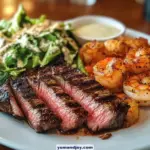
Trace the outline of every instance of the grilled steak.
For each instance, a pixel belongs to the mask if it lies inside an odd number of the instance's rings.
[[[43,132],[53,128],[57,128],[59,126],[60,122],[60,121],[50,110],[44,103],[44,102],[37,97],[32,89],[29,85],[26,78],[18,78],[18,79],[11,81],[11,85],[18,101],[28,121],[32,127],[33,128],[38,132]]]
[[[10,114],[18,118],[23,118],[24,116],[17,103],[16,102],[16,101],[13,95],[8,83],[4,84],[4,85],[0,87],[0,111]]]
[[[73,101],[71,97],[65,93],[64,92],[62,89],[51,76],[46,76],[44,72],[40,71],[36,74],[35,75],[31,73],[28,77],[28,80],[33,89],[34,89],[39,97],[44,100],[51,109],[62,121],[61,128],[62,131],[65,132],[81,127],[86,120],[87,116],[87,113],[77,102]]]
[[[56,66],[51,69],[51,67],[47,67],[44,71],[48,73],[46,74],[53,74],[53,76],[57,81],[66,93],[68,94],[85,109],[88,113],[88,118],[87,122],[88,128],[95,132],[95,131],[99,131],[103,129],[113,129],[122,127],[124,123],[124,120],[128,110],[128,105],[122,102],[117,98],[113,96],[112,95],[110,91],[104,88],[98,83],[95,80],[88,77],[82,73],[77,70],[70,67],[64,66]]]

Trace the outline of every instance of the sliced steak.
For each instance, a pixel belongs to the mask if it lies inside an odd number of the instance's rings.
[[[53,112],[62,120],[61,129],[64,132],[71,131],[69,130],[77,129],[83,125],[83,124],[87,119],[87,113],[77,102],[73,101],[71,97],[62,90],[62,89],[51,76],[46,76],[44,72],[41,71],[41,73],[39,70],[38,74],[31,74],[28,76],[28,80],[33,89],[34,89],[39,97],[44,100]]]
[[[24,116],[16,101],[16,99],[15,99],[13,94],[12,93],[11,88],[10,88],[8,83],[6,83],[0,87],[0,111],[10,114],[18,118],[24,118]]]
[[[128,105],[122,102],[117,98],[113,96],[112,96],[111,92],[103,87],[93,79],[90,78],[85,75],[77,70],[70,67],[64,66],[56,66],[52,69],[51,67],[47,67],[44,71],[48,74],[53,74],[53,76],[64,90],[67,94],[68,94],[77,102],[88,112],[88,118],[87,122],[88,128],[95,132],[95,131],[99,131],[103,129],[113,129],[122,127],[124,123],[125,117],[127,113],[128,109]]]
[[[38,132],[42,132],[55,128],[59,127],[60,121],[45,104],[45,103],[36,96],[34,91],[32,89],[28,83],[26,78],[18,78],[18,79],[11,81],[11,85],[15,94],[16,97],[29,123],[32,127],[33,128]]]

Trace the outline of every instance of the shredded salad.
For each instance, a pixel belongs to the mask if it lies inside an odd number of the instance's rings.
[[[57,57],[63,54],[66,64],[71,65],[79,69],[83,72],[86,73],[84,66],[80,57],[78,54],[79,49],[79,45],[74,38],[70,27],[69,26],[62,23],[57,23],[56,25],[50,26],[37,34],[32,33],[28,32],[24,32],[17,38],[12,42],[0,47],[0,85],[2,85],[10,76],[12,77],[16,77],[21,73],[28,69],[37,67],[38,66],[42,67],[48,64],[52,61]],[[24,9],[22,5],[20,5],[17,12],[11,20],[1,20],[0,23],[0,38],[1,40],[6,39],[3,37],[11,38],[20,30],[26,25],[30,25],[41,24],[45,21],[45,17],[41,16],[40,18],[34,19],[27,16]]]

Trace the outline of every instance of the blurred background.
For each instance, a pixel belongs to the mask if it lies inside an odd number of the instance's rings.
[[[0,0],[0,19],[5,18],[10,18],[15,12],[19,3],[22,3],[30,16],[33,17],[37,17],[41,15],[42,14],[46,14],[49,19],[58,20],[63,20],[83,15],[89,15],[87,14],[98,15],[104,15],[112,17],[121,21],[128,27],[136,29],[146,33],[150,33],[150,24],[148,21],[150,18],[150,0]]]
[[[32,17],[37,17],[41,15],[41,14],[45,14],[49,19],[56,20],[64,20],[84,15],[103,15],[112,17],[121,21],[128,27],[131,28],[150,34],[150,0],[0,0],[0,19],[4,18],[7,19],[11,17],[15,12],[18,6],[21,2],[24,6],[28,14]],[[3,147],[1,144],[0,149],[1,150],[10,150],[9,148]]]

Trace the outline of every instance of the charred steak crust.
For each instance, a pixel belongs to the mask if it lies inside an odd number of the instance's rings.
[[[22,119],[20,118],[24,118],[24,116],[16,101],[16,100],[12,92],[10,86],[9,88],[9,84],[8,82],[6,83],[2,86],[0,88],[0,111],[10,114],[16,117]]]
[[[59,65],[47,68],[46,68],[45,72],[52,72],[46,74],[51,74],[67,94],[68,94],[85,109],[88,113],[88,117],[87,122],[88,128],[94,132],[99,131],[103,129],[113,129],[122,127],[128,110],[128,105],[123,103],[119,99],[112,95],[112,93],[107,89],[103,87],[93,79],[90,78],[85,75],[76,69],[66,66],[57,66]]]
[[[11,85],[17,99],[29,123],[32,127],[33,128],[38,132],[42,132],[55,128],[59,127],[60,123],[60,121],[53,113],[45,104],[42,100],[37,97],[35,93],[31,87],[28,83],[26,78],[23,77],[22,79],[21,77],[19,78],[11,81]]]
[[[32,72],[28,73],[28,80],[33,89],[34,89],[39,97],[44,100],[51,109],[52,110],[53,110],[58,117],[62,119],[61,130],[64,132],[68,132],[68,131],[76,129],[82,126],[86,120],[87,118],[87,112],[82,108],[80,104],[79,104],[75,101],[67,94],[66,94],[53,78],[49,75],[45,75],[45,73],[44,69],[40,69],[42,70],[37,71],[38,73]]]
[[[0,87],[0,111],[11,114],[13,114],[11,105],[9,99],[9,94],[5,87],[7,85],[2,85],[4,86]]]
[[[11,82],[11,86],[14,92],[18,102],[22,109],[28,121],[31,125],[37,132],[42,132],[54,128],[60,129],[64,132],[69,132],[83,126],[82,125],[86,122],[89,129],[93,132],[101,131],[105,129],[115,129],[120,128],[123,126],[129,106],[111,93],[108,89],[106,89],[94,80],[77,70],[71,67],[64,65],[60,65],[56,63],[55,65],[42,68],[38,68],[28,72],[24,73],[24,76],[12,81]],[[3,88],[0,88],[0,101],[5,107],[0,108],[1,111],[7,111],[8,113],[12,113],[12,108],[9,101],[8,97],[9,91],[3,92]]]

